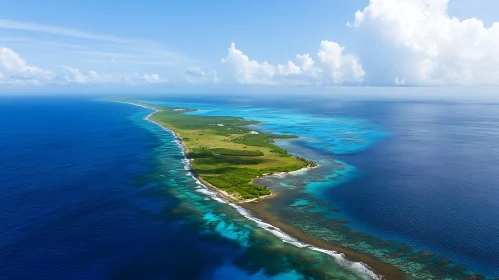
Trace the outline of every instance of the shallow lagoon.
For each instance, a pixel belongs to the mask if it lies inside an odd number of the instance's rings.
[[[342,207],[345,204],[331,196],[331,190],[340,184],[342,192],[346,191],[343,186],[365,177],[364,171],[349,163],[349,155],[359,158],[374,145],[380,141],[390,142],[390,138],[396,138],[398,131],[388,131],[380,125],[376,125],[366,120],[364,112],[360,118],[328,117],[324,112],[314,113],[293,109],[251,108],[253,107],[217,104],[176,102],[160,102],[170,106],[198,108],[193,114],[206,115],[226,115],[243,117],[263,122],[254,129],[275,133],[294,134],[302,137],[297,140],[280,140],[279,144],[294,153],[317,161],[321,167],[305,173],[278,178],[272,177],[258,180],[260,184],[264,184],[278,192],[285,192],[285,197],[279,197],[266,203],[270,210],[282,217],[284,221],[306,230],[312,236],[347,246],[362,251],[368,252],[383,260],[396,265],[405,271],[421,279],[447,276],[458,277],[464,273],[463,267],[451,264],[444,256],[472,268],[472,271],[492,276],[497,272],[492,261],[489,266],[474,259],[469,259],[460,252],[452,252],[445,248],[437,247],[394,231],[390,232],[378,229],[367,222],[357,219]],[[434,252],[438,255],[420,252],[420,250]],[[324,221],[328,221],[325,226]]]
[[[200,279],[234,278],[243,279],[300,279],[304,275],[322,278],[324,273],[343,279],[367,279],[365,275],[323,253],[298,247],[272,228],[247,219],[235,208],[220,202],[189,176],[181,150],[170,133],[143,119],[151,111],[128,105],[82,99],[41,98],[37,100],[24,99],[4,101],[4,137],[0,139],[8,149],[2,154],[3,212],[2,244],[8,253],[0,274],[22,279],[45,276],[68,278],[76,273],[84,278],[147,279],[167,278]],[[261,109],[260,101],[229,104],[219,101],[202,100],[195,103],[178,102],[176,106],[196,107],[196,103],[204,110],[255,119],[260,115],[262,123],[257,129],[301,135],[301,139],[279,142],[285,149],[318,161],[321,167],[305,173],[279,178],[265,178],[267,184],[282,195],[264,202],[284,222],[305,229],[307,233],[322,239],[344,244],[389,259],[422,278],[435,271],[442,273],[445,260],[423,254],[406,257],[400,252],[409,252],[405,242],[421,250],[433,251],[490,276],[497,276],[497,207],[494,166],[497,155],[497,117],[493,108],[483,105],[462,105],[405,103],[370,103],[356,102],[325,108],[290,101],[284,107],[280,101]],[[464,183],[449,191],[451,176]],[[430,218],[436,234],[428,231],[426,216]],[[392,182],[408,176],[412,180]],[[444,240],[434,243],[434,235]],[[451,162],[452,172],[444,167]],[[364,231],[380,239],[365,236]],[[452,244],[466,244],[463,249]],[[47,156],[36,158],[41,151]]]

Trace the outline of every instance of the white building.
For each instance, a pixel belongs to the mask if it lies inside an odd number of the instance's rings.
[[[255,131],[251,131],[248,133],[254,135],[259,134],[259,132]]]

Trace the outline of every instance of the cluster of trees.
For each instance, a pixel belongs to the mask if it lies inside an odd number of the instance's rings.
[[[256,165],[264,162],[264,160],[257,157],[263,156],[265,154],[258,150],[236,150],[221,148],[214,148],[210,149],[206,148],[197,148],[187,154],[189,157],[196,160],[192,163],[197,166],[202,165],[218,166],[219,167],[237,165]]]
[[[233,143],[234,142],[242,144],[249,146],[266,147],[273,147],[272,141],[268,134],[262,134],[247,134],[241,137],[240,137],[233,139]]]
[[[264,195],[268,195],[271,193],[269,189],[263,186],[256,184],[251,184],[250,181],[254,178],[256,174],[253,169],[241,168],[237,168],[230,172],[217,175],[203,176],[204,180],[220,189],[228,192],[229,193],[235,193],[240,194],[241,198],[246,199],[257,198]]]
[[[305,158],[298,156],[295,157],[301,161],[306,162],[308,166],[312,167],[316,167],[317,165],[317,163],[313,161],[305,159]]]
[[[175,108],[161,107],[163,110],[154,114],[152,118],[153,120],[163,122],[168,125],[169,124],[182,129],[207,129],[227,134],[232,133],[226,129],[229,127],[236,128],[247,125],[259,123],[258,122],[245,120],[240,118],[219,116],[202,117],[194,115],[186,114],[187,112],[191,112],[196,110],[188,109],[181,111],[174,111]],[[224,124],[223,127],[214,126],[213,124]]]
[[[270,167],[258,169],[238,167],[234,166],[219,166],[216,168],[203,169],[195,164],[201,164],[197,158],[192,164],[193,169],[206,181],[216,187],[229,193],[237,193],[244,199],[257,198],[261,196],[270,194],[270,190],[263,186],[257,184],[249,183],[255,178],[267,174],[272,174],[280,172],[290,172],[307,166],[309,163],[304,161],[294,165],[290,165],[279,167]],[[203,166],[207,162],[202,162]]]
[[[307,166],[307,164],[298,164],[294,165],[290,165],[283,167],[276,167],[263,169],[264,172],[261,174],[272,174],[282,172],[289,172],[301,169],[302,168]]]
[[[207,149],[206,151],[211,153],[214,154],[223,155],[234,156],[238,156],[257,157],[265,155],[262,151],[258,150],[238,150],[222,148],[213,148],[211,149]]]
[[[274,144],[274,139],[285,139],[297,137],[292,135],[279,135],[262,133],[256,134],[249,134],[250,130],[246,125],[259,123],[238,118],[218,116],[208,117],[202,117],[185,113],[193,110],[174,111],[174,108],[160,107],[163,110],[152,115],[153,120],[181,134],[184,130],[192,138],[197,136],[194,148],[190,143],[194,142],[186,136],[183,140],[189,151],[188,156],[193,159],[191,163],[193,171],[207,182],[220,189],[239,196],[243,199],[250,199],[270,194],[270,190],[264,186],[250,183],[253,179],[264,174],[271,174],[279,172],[289,172],[310,165],[311,162],[301,158],[297,161],[284,149]],[[271,153],[270,158],[277,156],[290,159],[289,163],[285,160],[282,166],[275,166],[263,152],[255,147],[262,147],[270,149]],[[245,145],[244,150],[226,149],[220,143],[221,138],[228,141]],[[203,145],[198,143],[207,143]]]
[[[291,156],[287,151],[280,147],[276,146],[270,151],[277,154],[278,156],[283,157],[287,157]]]
[[[200,165],[208,165],[215,166],[219,165],[221,166],[244,165],[255,165],[263,163],[264,161],[263,159],[255,158],[249,158],[229,156],[221,155],[219,156],[211,154],[213,155],[206,157],[196,157],[193,163]]]

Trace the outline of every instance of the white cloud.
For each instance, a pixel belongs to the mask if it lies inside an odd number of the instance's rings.
[[[216,71],[212,71],[207,73],[199,67],[195,67],[193,68],[188,69],[184,72],[184,76],[187,81],[192,84],[197,84],[214,83],[218,83],[218,78],[217,73]]]
[[[93,72],[88,75],[83,74],[80,70],[69,66],[61,66],[72,74],[72,77],[66,76],[66,80],[70,83],[87,84],[92,83],[94,78],[95,79],[96,79],[98,75],[95,71],[91,71]]]
[[[347,54],[343,55],[344,48],[335,42],[323,41],[320,43],[321,48],[318,53],[319,61],[322,63],[325,74],[325,79],[330,79],[335,84],[340,84],[346,82],[357,81],[359,82],[363,80],[365,73],[362,66],[359,61],[355,56]]]
[[[152,84],[165,83],[169,81],[165,78],[160,77],[158,74],[144,74],[143,76],[146,83]]]
[[[265,61],[260,63],[259,61],[251,60],[239,50],[235,48],[235,43],[232,43],[228,50],[228,54],[226,58],[221,59],[222,63],[226,64],[230,66],[234,72],[233,73],[237,82],[244,84],[273,84],[272,78],[275,72],[275,67],[271,65]]]
[[[70,75],[65,74],[59,75],[53,72],[34,66],[27,65],[26,61],[22,58],[14,51],[8,48],[0,48],[0,85],[15,85],[19,86],[36,85],[45,85],[50,84],[54,85],[71,84],[81,84],[79,85],[92,84],[141,85],[165,83],[169,81],[158,74],[151,74],[147,73],[141,75],[137,73],[128,74],[118,73],[99,73],[95,71],[89,71],[86,74],[76,68],[68,66],[62,66]]]
[[[5,29],[11,29],[29,31],[33,31],[52,34],[67,36],[82,38],[100,40],[116,42],[122,43],[127,41],[123,39],[113,36],[104,35],[72,29],[62,27],[23,22],[8,20],[4,19],[0,19],[0,28]]]
[[[371,0],[369,5],[362,11],[356,11],[354,24],[347,24],[353,28],[358,39],[359,54],[367,73],[366,80],[372,84],[443,85],[499,85],[499,23],[495,23],[489,27],[485,27],[482,21],[475,18],[461,20],[449,16],[447,11],[448,5],[448,0],[405,0],[401,1],[385,0]]]
[[[251,59],[232,44],[228,50],[228,56],[221,61],[230,68],[228,72],[238,83],[249,84],[280,85],[285,84],[308,85],[355,84],[361,82],[366,85],[438,86],[443,85],[499,85],[499,22],[485,27],[483,22],[475,18],[460,20],[448,14],[448,0],[370,0],[369,6],[355,14],[355,22],[347,24],[352,28],[352,34],[357,40],[355,47],[357,51],[356,56],[345,53],[344,47],[335,42],[322,41],[316,59],[308,53],[296,55],[296,59],[283,64],[274,65],[265,61],[261,62]]]
[[[285,76],[295,74],[300,74],[301,72],[301,68],[291,61],[288,61],[286,65],[277,65],[277,69],[279,74]]]
[[[91,69],[99,73],[128,73],[129,79],[136,80],[141,79],[145,81],[146,77],[142,74],[137,77],[132,73],[163,74],[174,80],[184,80],[183,72],[186,68],[195,67],[207,67],[205,62],[178,51],[173,51],[162,43],[138,38],[127,38],[58,26],[0,19],[0,33],[7,31],[0,39],[0,46],[7,46],[13,50],[23,50],[23,56],[36,58],[39,67],[52,70],[57,73],[61,71],[60,65],[67,65],[80,69]],[[149,82],[166,82],[162,79],[156,81],[152,78]],[[61,73],[61,79],[64,83],[64,76],[68,73]]]
[[[237,82],[244,84],[255,84],[274,85],[291,84],[298,85],[331,84],[357,83],[362,81],[365,73],[359,61],[355,56],[347,54],[343,54],[344,48],[334,42],[322,41],[320,45],[320,49],[317,55],[319,63],[315,63],[309,54],[295,55],[299,65],[289,60],[285,65],[278,64],[274,66],[265,61],[259,62],[251,59],[241,51],[237,49],[233,42],[229,48],[227,57],[220,60],[229,67],[229,71],[234,77]]]
[[[184,75],[187,81],[190,83],[196,84],[204,82],[207,80],[206,74],[201,68],[197,67],[195,68],[189,69],[184,72]]]
[[[42,69],[34,66],[27,65],[26,61],[19,56],[20,55],[8,48],[0,48],[0,84],[19,85],[27,85],[25,84],[40,85],[51,81],[55,78],[55,74],[47,70]]]
[[[487,27],[477,18],[462,20],[448,16],[448,0],[371,0],[363,10],[356,12],[353,22],[349,23],[351,34],[356,38],[355,53],[349,55],[339,43],[325,40],[321,42],[317,51],[297,55],[290,60],[277,63],[251,59],[232,43],[225,58],[221,59],[223,66],[215,72],[203,62],[177,52],[171,51],[159,44],[145,40],[129,39],[61,27],[0,19],[0,29],[8,29],[12,32],[26,31],[30,38],[18,37],[0,37],[0,45],[8,45],[10,49],[0,48],[0,84],[34,85],[67,83],[78,84],[116,84],[139,85],[166,83],[167,79],[158,74],[166,73],[171,80],[199,84],[218,83],[220,74],[224,82],[236,82],[242,84],[281,85],[337,85],[352,84],[410,86],[419,85],[499,85],[499,21]],[[37,66],[30,65],[11,49],[23,50],[23,55],[30,57],[37,55]],[[49,37],[57,37],[58,42],[46,41],[45,34],[58,35]],[[65,66],[64,74],[59,66],[65,64],[78,67]],[[95,71],[82,71],[78,69],[94,69]],[[80,38],[75,45],[73,38]]]
[[[301,54],[296,55],[297,60],[301,63],[301,71],[306,74],[311,76],[316,77],[321,73],[321,69],[318,68],[315,64],[315,63],[311,57],[308,53],[299,55]]]
[[[65,76],[65,81],[70,84],[123,84],[136,85],[153,84],[166,83],[168,80],[164,78],[157,74],[145,74],[141,75],[137,73],[127,74],[120,74],[98,73],[95,71],[89,71],[88,74],[83,74],[79,69],[67,66],[61,66],[66,70],[71,73],[71,76]]]

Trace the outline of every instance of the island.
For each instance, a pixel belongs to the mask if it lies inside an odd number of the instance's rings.
[[[297,156],[292,155],[274,143],[274,139],[288,139],[298,137],[293,135],[268,134],[247,127],[251,125],[259,124],[259,122],[228,116],[202,116],[190,114],[195,109],[185,108],[176,108],[156,105],[134,101],[119,101],[156,110],[147,118],[173,132],[185,149],[186,156],[189,160],[192,173],[205,185],[215,190],[226,199],[238,203],[244,203],[270,197],[272,193],[267,187],[254,183],[255,178],[299,171],[316,167],[316,163]]]

